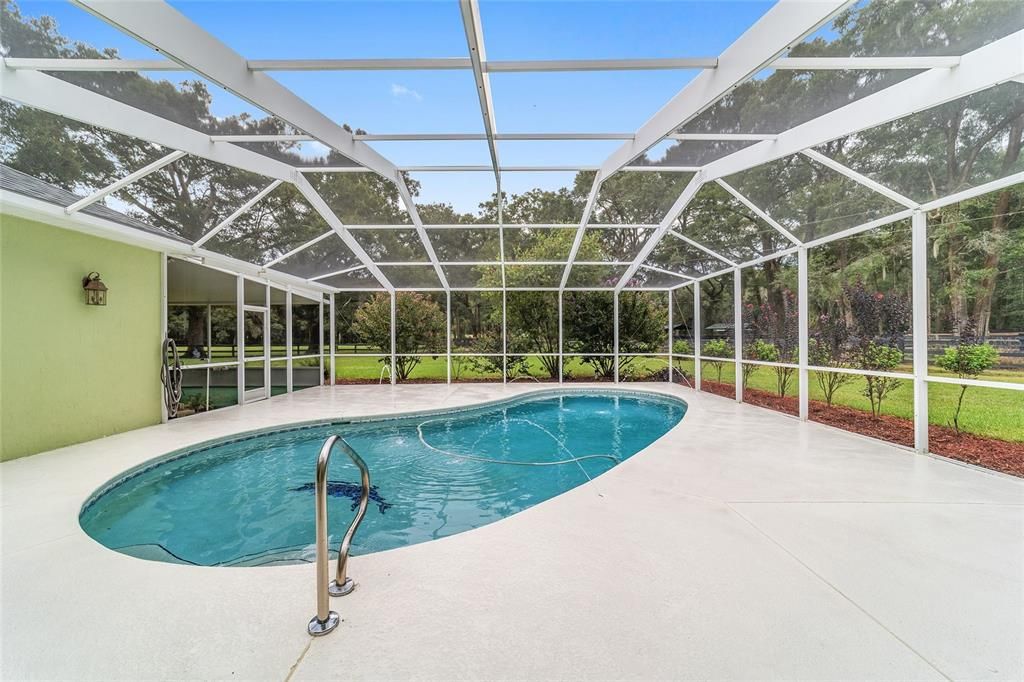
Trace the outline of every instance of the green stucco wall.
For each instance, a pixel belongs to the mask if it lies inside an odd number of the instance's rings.
[[[11,459],[160,422],[159,346],[160,332],[160,254],[119,243],[15,217],[0,214],[0,460]],[[95,269],[109,288],[108,306],[85,306],[80,279]]]

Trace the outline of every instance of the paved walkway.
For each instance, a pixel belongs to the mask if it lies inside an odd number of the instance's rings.
[[[1024,679],[1024,481],[933,458],[717,397],[663,384],[645,384],[646,389],[673,392],[691,403],[683,422],[651,447],[592,482],[500,522],[449,538],[352,559],[349,571],[361,586],[352,596],[332,601],[344,620],[338,632],[313,641],[304,626],[314,611],[313,566],[265,568],[202,568],[138,560],[106,549],[85,535],[76,524],[79,507],[94,489],[127,468],[177,447],[230,433],[292,421],[467,404],[537,390],[536,386],[479,385],[318,388],[74,446],[0,465],[2,504],[2,678],[149,679],[153,678],[308,679],[429,678]]]

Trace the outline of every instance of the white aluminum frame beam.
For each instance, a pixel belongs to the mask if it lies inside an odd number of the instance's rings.
[[[670,234],[675,237],[720,261],[731,267],[736,267],[738,263],[711,249],[696,241],[676,230],[669,230]]]
[[[790,242],[799,246],[802,242],[797,238],[787,229],[776,221],[765,211],[752,202],[748,198],[722,179],[718,178],[715,182],[719,185],[762,220],[768,224]]]
[[[215,142],[265,142],[269,143],[292,142],[315,141],[314,136],[303,134],[237,134],[233,135],[211,135],[210,139]]]
[[[125,2],[121,0],[72,0],[78,5],[110,24],[223,87],[245,100],[269,112],[290,125],[313,136],[319,141],[350,159],[378,173],[393,182],[402,196],[407,199],[409,192],[397,167],[365,143],[354,140],[351,133],[268,75],[250,70],[246,60],[225,44],[204,30],[166,2],[155,0],[144,2]],[[370,259],[304,177],[296,173],[296,184],[304,194],[311,190],[319,200],[319,212],[327,211],[325,218],[350,247],[367,264],[373,274],[388,288],[392,286]],[[406,207],[429,254],[433,251],[411,200],[406,199]],[[441,281],[447,286],[443,273],[439,270]]]
[[[460,0],[459,5],[473,72],[482,119],[496,183],[499,200],[501,196],[501,183],[499,155],[495,139],[496,127],[493,104],[488,74],[483,70],[483,62],[487,59],[480,16],[480,10],[476,0]]]
[[[782,227],[724,181],[724,177],[797,153],[804,153],[812,148],[838,138],[872,128],[980,91],[1024,73],[1024,31],[1019,31],[965,54],[955,69],[940,68],[924,72],[781,133],[774,140],[761,142],[707,164],[702,171],[708,180],[714,180],[778,230]],[[914,207],[924,210],[947,203],[949,198]],[[855,232],[860,227],[842,232],[844,236]],[[881,218],[883,224],[897,218]],[[964,194],[964,198],[978,194]]]
[[[796,44],[850,4],[853,0],[821,0],[814,2],[795,0],[779,0],[757,22],[726,49],[719,58],[717,68],[701,72],[638,130],[634,140],[623,145],[602,164],[600,176],[606,177],[642,154],[691,119],[706,109],[736,86],[771,64],[791,45]]]
[[[218,163],[231,166],[274,179],[291,181],[296,174],[294,168],[282,162],[235,145],[214,144],[206,134],[125,104],[41,72],[12,70],[0,67],[0,91],[5,99],[84,123],[124,134]]]
[[[718,57],[696,57],[692,58],[615,59],[538,60],[485,61],[483,70],[493,73],[554,72],[561,71],[619,71],[642,70],[680,70],[713,69],[719,65]]]
[[[884,185],[873,180],[813,149],[804,149],[801,154],[849,178],[873,191],[882,195],[908,208],[915,209],[919,207],[918,203]]]
[[[12,70],[70,72],[124,72],[147,71],[174,71],[179,72],[185,70],[181,65],[173,61],[165,59],[88,59],[66,58],[29,58],[5,57],[3,65]]]
[[[405,70],[468,70],[471,66],[467,58],[435,58],[391,59],[256,59],[247,61],[248,68],[253,72],[276,71],[346,71]]]
[[[424,165],[420,166],[401,166],[397,169],[402,173],[493,172],[493,166],[487,165]],[[499,166],[498,171],[503,173],[534,172],[565,172],[596,171],[600,168],[595,165],[549,165],[547,166]],[[299,173],[365,173],[374,171],[358,166],[328,166],[314,167],[305,166],[296,168]],[[619,172],[660,172],[664,173],[677,172],[697,172],[701,167],[693,166],[625,166]]]
[[[297,173],[294,182],[295,186],[317,212],[325,219],[328,224],[341,238],[353,253],[388,291],[394,291],[393,285],[359,243],[345,227],[341,220],[336,216],[325,201],[305,177]]]
[[[185,152],[175,151],[139,169],[101,189],[73,203],[65,208],[65,212],[70,215],[83,209],[101,200],[108,195],[123,188],[185,156]]]
[[[309,281],[314,282],[331,277],[339,275],[347,274],[361,270],[366,269],[366,265],[360,265],[358,266],[354,266],[331,272],[319,275],[309,278]]]
[[[272,183],[260,191],[244,203],[236,210],[208,232],[200,237],[193,245],[197,248],[202,246],[208,241],[243,215],[257,203],[278,187],[283,181],[275,179]]]
[[[778,134],[774,141],[757,143],[707,164],[704,169],[709,180],[725,177],[820,145],[841,137],[861,132],[980,91],[1024,73],[1024,31],[1019,31],[961,56],[959,66],[952,69],[933,69],[912,77]]]
[[[297,254],[327,238],[335,234],[334,230],[330,230],[275,258],[265,263],[263,267],[272,267],[288,258]]]
[[[664,268],[645,264],[641,264],[638,268],[672,276],[687,281],[683,284],[694,281],[694,277],[669,270]]]
[[[683,209],[704,184],[703,174],[699,172],[692,177],[671,209],[640,250],[632,263],[623,274],[615,286],[615,292],[620,291],[633,276],[642,263],[647,259],[659,241],[671,228],[676,218]]]
[[[575,60],[506,60],[482,62],[483,72],[500,73],[554,72],[565,71],[699,70],[719,68],[719,57],[691,57],[680,58],[581,59]],[[252,59],[246,61],[247,68],[254,72],[274,71],[285,72],[318,71],[364,71],[469,70],[473,68],[471,59],[456,57],[452,58],[316,59]],[[820,71],[825,70],[924,70],[934,68],[953,68],[959,64],[959,56],[927,56],[922,57],[780,57],[771,63],[771,68],[778,70]],[[171,59],[90,59],[68,58],[14,58],[8,58],[11,68],[26,70],[78,72],[187,71],[187,67]]]
[[[160,0],[129,2],[122,0],[72,0],[75,4],[130,36],[168,56],[172,60],[219,85],[238,97],[274,115],[299,130],[309,134],[348,158],[392,180],[396,179],[397,171],[394,165],[366,144],[352,139],[352,134],[268,75],[252,71],[243,57],[167,3]]]
[[[772,140],[777,137],[777,133],[675,133],[664,136],[668,139],[679,141],[759,141]],[[632,139],[636,136],[634,134],[628,138]]]
[[[581,245],[584,234],[595,205],[600,190],[602,177],[599,170],[596,176],[586,203],[584,209],[573,243],[570,249],[559,287],[560,290],[564,290],[566,286],[575,259]]]
[[[334,289],[319,283],[279,271],[264,271],[261,266],[222,254],[202,249],[195,249],[186,241],[151,232],[147,232],[87,213],[80,212],[69,215],[65,213],[63,207],[46,201],[0,189],[0,200],[6,213],[68,229],[163,253],[168,256],[199,264],[231,274],[266,280],[281,288],[292,287],[296,290],[326,293]]]
[[[505,253],[503,227],[503,196],[501,170],[496,137],[497,130],[489,77],[484,68],[486,57],[486,51],[479,7],[477,0],[460,0],[460,11],[467,42],[478,99],[496,187],[497,216],[499,225],[499,241],[500,273],[502,286],[506,286]]]
[[[440,282],[444,290],[449,290],[449,284],[446,276],[442,268],[439,264],[437,256],[419,215],[410,191],[403,176],[398,174],[395,181],[399,194],[413,225]]]
[[[960,64],[960,56],[924,56],[920,57],[793,57],[780,58],[771,64],[771,68],[778,70],[823,71],[826,70],[925,70],[935,68],[954,68]]]
[[[500,141],[589,141],[632,140],[636,134],[632,132],[544,132],[506,133],[494,132],[493,139]],[[361,141],[487,141],[489,136],[485,133],[354,133],[353,139]],[[666,135],[666,139],[681,141],[760,141],[776,139],[777,134],[747,133],[682,133]],[[211,139],[218,142],[292,142],[315,141],[314,136],[302,134],[231,134],[227,135],[211,135]]]

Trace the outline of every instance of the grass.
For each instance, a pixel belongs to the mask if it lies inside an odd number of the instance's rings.
[[[354,356],[338,356],[336,360],[336,377],[341,380],[380,381],[383,362],[388,358]],[[501,380],[501,371],[487,371],[473,366],[470,357],[452,357],[452,381]],[[424,356],[410,374],[410,380],[446,382],[447,370],[445,356]],[[656,357],[636,357],[630,365],[630,372],[640,375],[655,373],[667,367],[667,360]],[[573,378],[591,379],[595,377],[594,368],[577,357],[567,356],[563,360],[565,371]],[[527,374],[543,381],[553,380],[538,356],[527,356]],[[385,372],[384,381],[389,381]],[[462,368],[457,367],[461,360]],[[493,358],[499,362],[501,358]]]
[[[1024,391],[971,387],[967,389],[960,421],[963,430],[974,434],[1007,440],[1024,441]],[[931,383],[929,387],[929,423],[950,426],[960,390],[958,385]],[[377,381],[381,378],[382,358],[369,356],[338,356],[336,360],[336,376],[342,380]],[[883,402],[882,413],[907,419],[913,419],[913,386],[911,380],[903,380]],[[410,376],[410,380],[445,382],[447,378],[447,365],[444,355],[423,357]],[[863,394],[864,379],[858,376],[837,390],[834,403],[870,412],[869,402]],[[462,359],[462,369],[458,367],[459,359],[453,357],[452,381],[502,380],[500,371],[484,371],[473,367],[468,358]],[[628,374],[641,378],[646,374],[655,374],[666,366],[661,357],[640,357],[634,359],[629,371],[619,378],[626,379]],[[771,368],[763,367],[753,371],[748,386],[772,392],[776,391],[775,373]],[[594,369],[577,357],[565,356],[564,368],[573,378],[594,379]],[[984,374],[983,379],[1024,384],[1024,371],[995,370]],[[234,388],[211,388],[211,404],[217,407],[236,403]],[[527,374],[543,381],[551,379],[537,356],[528,356]],[[231,346],[214,346],[215,361],[230,361]],[[811,400],[825,401],[813,371],[810,380]],[[721,378],[724,383],[735,383],[733,362],[725,362]],[[693,360],[676,359],[676,366],[693,375]],[[712,380],[717,376],[714,368],[705,362],[703,374]],[[295,360],[296,366],[316,366],[318,360]],[[929,367],[932,376],[952,376],[938,368]],[[356,346],[337,346],[340,353],[357,351]],[[797,395],[796,376],[787,395]],[[272,356],[284,354],[284,347],[273,347]],[[183,364],[195,364],[204,361],[183,359]],[[250,353],[262,352],[254,346]],[[281,392],[272,386],[272,393]],[[900,371],[910,371],[909,366]]]
[[[1014,441],[1024,441],[1024,391],[972,387],[967,390],[960,420],[962,430],[977,435]],[[950,427],[960,391],[959,385],[929,383],[929,423]],[[885,398],[882,405],[882,413],[913,420],[913,384],[911,380],[901,380],[900,385]],[[851,381],[839,388],[834,397],[834,403],[870,413],[870,401],[862,394],[865,384],[864,377],[854,376]],[[760,367],[749,377],[747,386],[776,393],[776,379],[772,368]],[[1024,383],[1024,371],[998,370],[985,373],[983,379],[1013,383]],[[810,372],[810,399],[824,402],[824,396],[815,378],[816,372]],[[733,363],[726,363],[722,376],[723,382],[734,383]],[[693,375],[693,360],[680,361],[679,367]],[[703,369],[703,377],[714,379],[717,373],[706,363]],[[787,395],[797,396],[797,380],[795,376]],[[946,373],[932,368],[932,376],[952,376]]]

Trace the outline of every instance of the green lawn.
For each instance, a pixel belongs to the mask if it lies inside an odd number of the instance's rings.
[[[967,391],[961,416],[961,427],[970,433],[1009,440],[1024,441],[1024,391],[970,387]],[[336,376],[342,380],[377,381],[381,378],[382,358],[366,356],[338,356],[336,360]],[[929,387],[929,421],[934,424],[950,425],[960,390],[958,385],[931,383]],[[904,380],[883,402],[883,413],[909,419],[913,418],[913,389],[911,380]],[[869,412],[868,399],[862,393],[865,379],[855,375],[851,381],[840,388],[835,397],[835,403]],[[410,376],[412,380],[445,382],[447,374],[446,362],[443,355],[422,358]],[[453,358],[452,381],[501,380],[500,371],[484,371],[480,368],[474,368],[469,358]],[[659,357],[642,357],[634,359],[629,370],[623,371],[621,379],[642,379],[645,375],[657,373],[666,366],[665,360]],[[771,368],[763,367],[755,371],[748,381],[751,387],[772,392],[776,390],[775,374]],[[574,378],[593,379],[595,370],[577,357],[566,356],[564,360],[567,373]],[[1024,371],[990,371],[984,375],[984,379],[1024,384]],[[211,392],[211,402],[220,405],[235,403],[234,389],[214,388]],[[541,381],[551,380],[537,356],[529,356],[527,373]],[[810,382],[811,400],[824,400],[813,371]],[[725,362],[722,374],[722,382],[734,383],[733,363]],[[693,376],[693,360],[676,359],[676,366]],[[715,379],[716,371],[706,362],[703,371],[705,377]],[[295,361],[296,366],[315,366],[317,359]],[[951,376],[935,368],[929,368],[932,376]],[[797,391],[795,376],[789,394],[795,396]],[[338,347],[343,352],[352,352],[354,346]],[[229,351],[230,347],[215,347],[214,351]],[[226,362],[230,357],[216,357]],[[185,361],[189,364],[200,361]]]
[[[382,361],[388,358],[352,356],[338,356],[336,360],[336,377],[341,380],[379,381],[381,375]],[[483,371],[483,368],[474,368],[471,357],[452,357],[452,380],[480,381],[484,379],[501,380],[501,371]],[[446,361],[444,355],[433,357],[423,357],[410,375],[410,379],[445,382],[447,374]],[[655,373],[667,367],[667,360],[653,357],[640,357],[634,359],[630,366],[630,374],[642,376],[648,373]],[[564,359],[564,368],[569,375],[575,378],[594,378],[594,370],[591,365],[583,363],[580,358],[567,356]],[[527,374],[543,381],[552,379],[538,356],[527,356]],[[501,358],[494,358],[499,364]],[[462,367],[457,367],[461,361]],[[383,378],[387,381],[386,373]]]
[[[1007,440],[1024,441],[1024,391],[969,387],[966,394],[960,420],[961,428],[970,433]],[[929,423],[950,426],[960,390],[958,385],[931,383],[929,387]],[[882,412],[907,419],[913,419],[913,385],[911,380],[905,380],[883,401]],[[834,398],[834,403],[870,412],[869,400],[862,394],[864,377],[854,376],[851,381],[840,388]],[[748,380],[751,387],[772,392],[776,391],[775,373],[771,367],[760,367]],[[1024,373],[1012,371],[992,371],[984,375],[983,379],[1013,383],[1024,383]],[[815,372],[810,373],[810,399],[824,401],[824,397],[815,377]],[[726,363],[722,376],[723,382],[734,383],[733,364]],[[677,365],[693,375],[693,360],[680,360]],[[713,368],[705,362],[702,376],[714,379],[716,374]],[[797,395],[796,376],[787,395]],[[932,376],[951,376],[947,373],[933,369]]]

